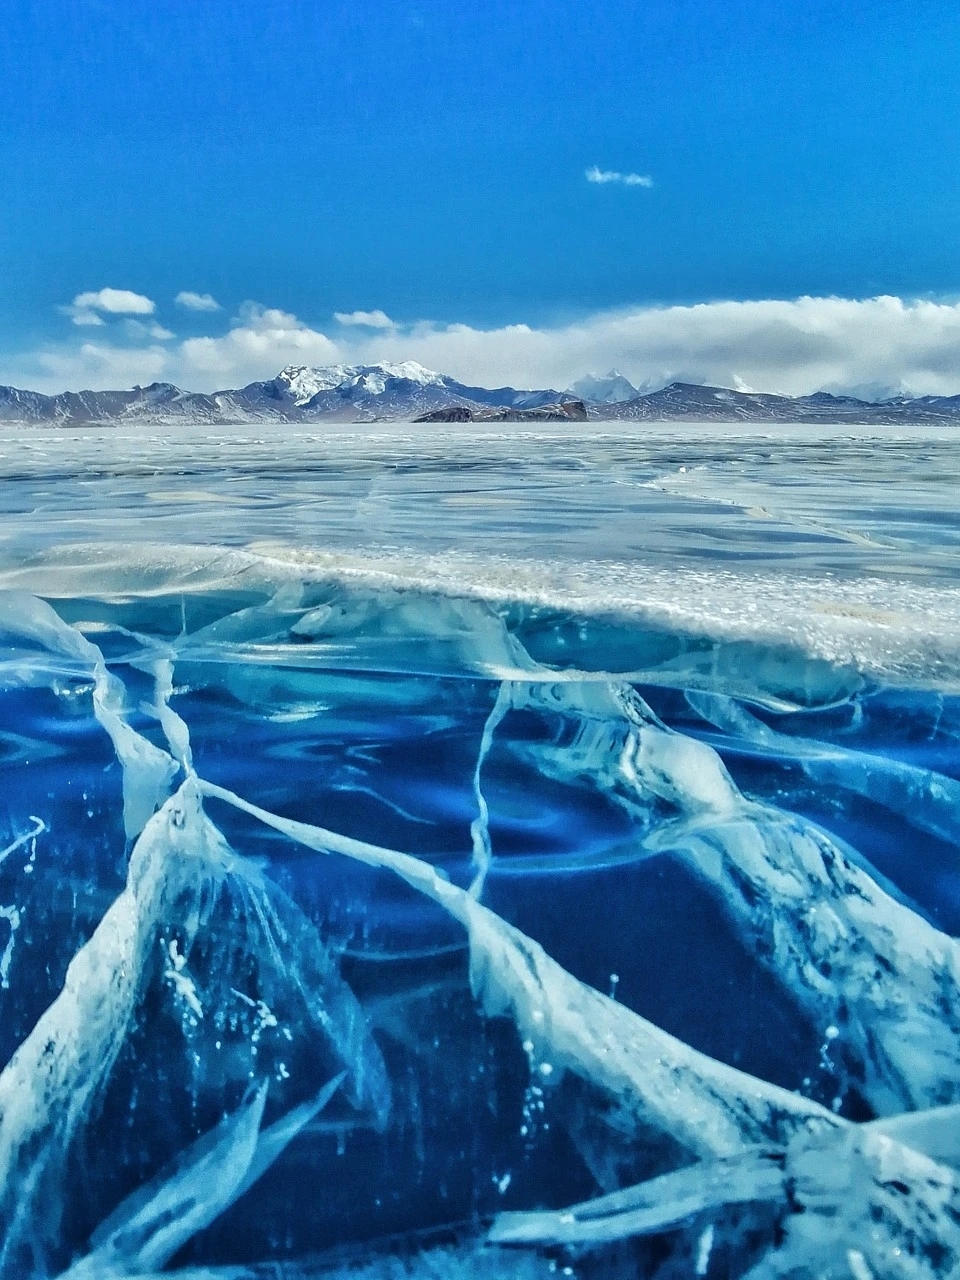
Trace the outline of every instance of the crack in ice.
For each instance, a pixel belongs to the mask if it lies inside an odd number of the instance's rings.
[[[780,1235],[751,1277],[821,1276],[842,1256],[849,1273],[931,1280],[960,1268],[960,1107],[898,1114],[955,1099],[960,1086],[960,962],[956,943],[890,897],[818,829],[743,798],[712,749],[666,728],[630,686],[593,674],[553,673],[533,662],[500,620],[485,614],[474,662],[502,680],[483,729],[474,771],[473,884],[464,890],[419,857],[281,816],[196,774],[187,723],[171,705],[178,646],[197,643],[197,634],[135,661],[155,679],[153,707],[170,752],[154,746],[125,720],[126,690],[97,647],[43,602],[19,592],[0,594],[0,624],[93,680],[92,711],[113,744],[122,768],[125,830],[133,842],[124,887],[67,968],[62,989],[0,1073],[0,1274],[17,1278],[26,1264],[39,1273],[60,1221],[65,1156],[116,1063],[133,1021],[151,955],[164,944],[163,977],[196,1020],[206,1020],[203,998],[186,966],[221,894],[240,917],[244,941],[305,998],[308,1020],[329,1036],[346,1069],[318,1095],[263,1129],[268,1081],[254,1085],[241,1106],[116,1209],[91,1237],[89,1253],[67,1269],[70,1280],[149,1275],[242,1196],[343,1083],[351,1102],[384,1117],[390,1100],[386,1071],[362,1011],[297,907],[232,850],[204,810],[204,800],[226,803],[307,848],[392,872],[459,922],[467,935],[472,993],[487,1018],[511,1018],[538,1089],[558,1090],[569,1074],[606,1096],[604,1124],[639,1143],[652,1131],[677,1144],[683,1167],[560,1211],[519,1212],[498,1216],[489,1238],[497,1244],[584,1248],[674,1229],[696,1219],[703,1275],[730,1206],[764,1204],[778,1216]],[[574,738],[523,747],[543,775],[588,784],[613,798],[635,819],[638,857],[665,852],[681,858],[708,884],[771,971],[824,1025],[839,1026],[846,1051],[865,1073],[864,1091],[881,1120],[856,1126],[814,1102],[707,1057],[569,974],[539,945],[479,901],[493,859],[489,808],[480,779],[497,731],[510,709],[575,720]],[[205,644],[292,613],[315,629],[331,622],[291,591],[206,629]],[[462,661],[478,607],[463,605],[438,622],[433,638],[453,640]],[[280,1024],[275,1005],[236,987],[229,990],[259,1018],[253,1042]],[[408,627],[417,610],[404,602],[379,626]],[[37,824],[0,853],[0,862],[46,828]]]

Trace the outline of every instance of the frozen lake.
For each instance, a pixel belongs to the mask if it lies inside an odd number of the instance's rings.
[[[770,429],[694,424],[664,427],[619,423],[566,425],[551,431],[512,423],[493,429],[393,424],[354,427],[173,430],[162,436],[94,428],[66,431],[0,430],[0,473],[4,480],[5,538],[12,546],[127,537],[133,515],[136,539],[243,546],[264,538],[311,550],[363,549],[428,553],[473,551],[548,561],[711,565],[722,563],[799,572],[951,576],[960,528],[955,497],[960,470],[960,442],[955,435],[873,428],[860,437],[845,429],[786,426]],[[476,545],[495,536],[497,547]]]
[[[645,1276],[945,1277],[960,1268],[960,507],[960,438],[905,430],[612,425],[485,429],[403,425],[135,435],[112,429],[0,432],[0,1198],[0,1277],[129,1277],[176,1270],[182,1276]]]

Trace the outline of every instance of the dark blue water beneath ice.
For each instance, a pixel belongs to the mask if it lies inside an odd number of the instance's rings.
[[[615,779],[631,723],[611,711],[607,737],[591,689],[638,697],[655,735],[699,745],[727,776],[740,821],[789,833],[817,832],[933,936],[960,936],[960,608],[955,491],[960,451],[952,440],[725,432],[570,436],[418,436],[408,429],[353,434],[130,439],[112,432],[12,434],[1,441],[0,592],[30,592],[97,648],[123,689],[123,719],[145,742],[169,749],[157,711],[156,660],[172,661],[170,706],[187,726],[196,775],[275,814],[420,859],[465,888],[476,876],[478,815],[492,856],[480,900],[578,979],[710,1058],[860,1123],[881,1115],[881,1091],[836,1026],[828,958],[809,991],[787,974],[723,887],[688,856],[691,838],[723,843],[733,818],[696,791],[705,763],[662,784],[659,764],[634,795]],[[782,1237],[761,1215],[745,1235],[721,1225],[702,1269],[705,1217],[610,1251],[483,1252],[483,1232],[501,1209],[559,1208],[685,1164],[670,1134],[596,1136],[611,1108],[597,1082],[571,1071],[556,1086],[533,1070],[522,1032],[508,1017],[484,1017],[471,990],[463,924],[389,872],[301,846],[227,803],[209,798],[205,809],[239,857],[296,907],[276,946],[296,955],[306,928],[357,1006],[389,1085],[388,1107],[343,1089],[246,1193],[225,1204],[159,1263],[165,1268],[284,1266],[291,1277],[364,1266],[376,1274],[518,1275],[565,1267],[582,1274],[740,1275]],[[0,1115],[8,1240],[2,1276],[64,1274],[95,1248],[97,1226],[143,1184],[186,1168],[183,1152],[267,1081],[267,1118],[281,1116],[351,1061],[336,1033],[307,1032],[296,1002],[313,981],[303,960],[290,996],[286,955],[265,961],[256,908],[213,898],[199,905],[200,932],[173,910],[144,945],[140,985],[113,1063],[82,1106],[55,1161],[38,1162],[48,1129],[26,1138]],[[13,603],[0,648],[0,1000],[0,1065],[9,1064],[64,987],[68,968],[125,887],[137,832],[123,829],[124,767],[96,712],[93,669],[22,632]],[[10,1225],[42,1163],[31,1230]],[[102,1276],[147,1274],[132,1245]],[[192,940],[186,969],[169,949],[177,930]]]

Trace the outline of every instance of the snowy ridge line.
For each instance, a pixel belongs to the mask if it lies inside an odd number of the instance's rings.
[[[584,562],[580,567],[557,561],[456,554],[402,556],[394,552],[309,552],[284,545],[255,544],[247,548],[139,545],[101,543],[63,547],[40,561],[0,569],[0,589],[21,589],[53,599],[92,595],[106,600],[133,590],[149,600],[174,594],[196,594],[239,586],[268,593],[292,582],[448,600],[470,600],[498,607],[518,605],[555,610],[616,626],[624,624],[722,646],[751,645],[828,664],[854,680],[858,676],[960,693],[960,588],[949,583],[864,577],[855,581],[826,576],[786,579],[776,574],[739,574],[721,568],[669,570],[653,565]],[[728,661],[715,673],[708,652],[683,674],[689,685],[712,689],[720,676],[728,686],[739,677]],[[609,674],[655,683],[663,679],[654,669],[642,666]],[[747,673],[757,656],[745,655],[739,678],[747,688]]]
[[[59,1161],[118,1053],[135,1007],[147,949],[163,926],[164,908],[189,893],[198,904],[214,884],[237,883],[255,901],[258,919],[275,909],[257,872],[231,851],[202,808],[204,797],[228,803],[305,846],[391,871],[446,910],[468,932],[473,992],[488,1018],[508,1014],[518,1027],[533,1078],[549,1087],[570,1071],[609,1095],[614,1127],[668,1134],[694,1164],[658,1192],[648,1217],[642,1189],[565,1215],[582,1226],[607,1216],[609,1240],[662,1229],[691,1212],[713,1213],[741,1195],[769,1201],[781,1215],[779,1236],[755,1276],[818,1276],[845,1257],[854,1275],[933,1280],[960,1268],[960,1183],[953,1168],[939,1161],[960,1151],[960,1142],[940,1140],[932,1160],[924,1123],[856,1126],[814,1103],[706,1057],[568,974],[537,944],[419,858],[281,817],[191,772],[187,725],[169,706],[173,672],[168,659],[155,663],[156,711],[186,777],[170,799],[158,798],[145,740],[122,719],[123,685],[106,671],[102,653],[42,603],[20,594],[2,599],[4,626],[15,632],[16,608],[24,610],[21,632],[61,660],[66,655],[95,675],[104,727],[130,780],[131,812],[156,803],[132,850],[127,885],[71,963],[63,990],[0,1075],[0,1207],[5,1227],[0,1275],[21,1278],[24,1255],[36,1248],[35,1213],[39,1202],[60,1201]],[[574,754],[581,770],[597,760],[610,771],[610,718],[622,777],[609,783],[629,800],[629,787],[646,787],[680,810],[678,830],[698,860],[711,851],[698,843],[707,824],[735,823],[749,809],[709,749],[666,731],[621,689],[553,680],[511,687],[511,706],[526,699],[576,713],[583,721]],[[183,1154],[175,1171],[153,1192],[136,1193],[129,1207],[132,1239],[104,1223],[112,1269],[74,1275],[143,1276],[173,1254],[178,1230],[199,1230],[245,1190],[245,1179],[279,1144],[277,1133],[257,1156],[263,1105],[256,1094],[216,1134]],[[805,875],[819,874],[810,849],[790,841],[773,846],[735,840],[721,849],[725,857],[750,858],[752,874],[770,880],[772,905],[788,919],[799,903],[784,880],[795,867],[760,864],[769,853],[805,863]],[[346,1067],[363,1076],[372,1068],[358,1056],[365,1042],[353,1032],[340,1042]],[[884,922],[909,957],[913,921],[889,912]],[[783,1179],[752,1158],[759,1143],[782,1162]],[[723,1179],[714,1163],[743,1157],[743,1180]],[[844,884],[828,878],[822,887],[828,908]],[[868,939],[869,914],[847,920]],[[957,1108],[928,1117],[940,1131]],[[285,933],[267,930],[267,940],[277,950]],[[869,910],[884,904],[877,889],[867,897]],[[900,975],[911,992],[917,975],[910,969]],[[176,1207],[180,1226],[171,1229],[169,1207]],[[203,914],[196,908],[192,929],[203,929]],[[920,1068],[907,1049],[906,1068]],[[526,1244],[538,1238],[528,1223]]]
[[[0,384],[0,426],[50,426],[131,424],[180,426],[185,429],[242,424],[270,425],[304,422],[393,420],[415,419],[425,411],[461,404],[480,409],[487,406],[534,407],[555,403],[565,394],[552,389],[488,388],[466,385],[451,377],[430,370],[413,360],[366,365],[286,366],[274,378],[208,393],[191,392],[162,381],[129,390],[62,392],[52,396]]]
[[[196,393],[162,381],[129,390],[107,389],[47,394],[0,384],[0,422],[8,426],[99,425],[128,422],[190,426],[337,420],[401,420],[416,416],[424,407],[477,406],[536,406],[582,394],[593,418],[603,421],[753,425],[769,430],[772,426],[811,423],[863,430],[885,425],[935,427],[951,424],[958,416],[958,396],[892,394],[878,401],[826,392],[794,396],[675,381],[651,391],[647,383],[639,390],[614,369],[605,377],[587,373],[567,391],[485,387],[463,383],[449,375],[429,370],[415,360],[358,365],[286,366],[275,377],[236,387]],[[385,315],[369,312],[381,327],[391,327]]]

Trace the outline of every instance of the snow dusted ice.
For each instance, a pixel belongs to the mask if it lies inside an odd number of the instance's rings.
[[[9,432],[0,437],[0,740],[6,784],[0,809],[0,1276],[86,1280],[171,1274],[192,1280],[315,1277],[717,1277],[929,1280],[960,1274],[960,597],[955,440],[893,431],[573,428],[489,432],[403,426],[313,430],[276,428],[149,437],[116,430]]]

